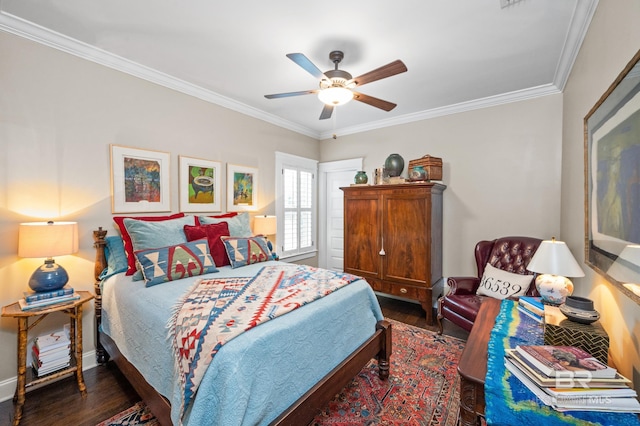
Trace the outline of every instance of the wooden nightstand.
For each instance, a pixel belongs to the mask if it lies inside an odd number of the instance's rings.
[[[77,291],[81,298],[65,304],[47,307],[37,310],[22,311],[18,302],[2,307],[2,317],[14,317],[18,319],[18,339],[17,382],[16,391],[13,399],[15,407],[13,425],[17,426],[20,422],[27,389],[33,386],[45,383],[75,372],[79,390],[84,398],[86,394],[86,388],[83,377],[82,368],[82,305],[94,298],[93,294],[87,291]],[[68,367],[42,377],[33,377],[31,368],[27,368],[27,348],[28,332],[49,314],[59,312],[69,315],[70,321],[71,363]],[[32,325],[28,324],[30,318],[36,318]]]

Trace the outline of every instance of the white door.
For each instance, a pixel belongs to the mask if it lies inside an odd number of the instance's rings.
[[[343,270],[344,225],[343,214],[343,193],[340,187],[347,186],[354,182],[355,173],[362,168],[362,158],[338,161],[319,164],[320,185],[319,192],[319,225],[318,229],[319,241],[319,253],[318,262],[319,266],[327,269],[339,271]]]

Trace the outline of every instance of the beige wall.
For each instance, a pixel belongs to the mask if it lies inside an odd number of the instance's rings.
[[[561,236],[580,257],[584,259],[584,152],[583,121],[584,117],[616,78],[640,47],[640,26],[636,23],[640,17],[640,2],[633,0],[600,0],[599,4],[565,89],[563,116],[563,160]],[[611,339],[610,351],[614,364],[625,375],[633,379],[636,390],[640,390],[640,306],[624,295],[586,265],[582,267],[587,275],[583,279],[574,279],[577,294],[593,299],[597,309],[601,314],[601,320]]]
[[[178,212],[178,154],[260,168],[259,213],[274,213],[275,150],[316,159],[320,158],[318,141],[223,108],[0,31],[0,180],[0,305],[12,304],[26,290],[28,277],[42,260],[17,258],[18,222],[39,220],[73,220],[79,223],[80,251],[77,255],[60,258],[59,262],[69,271],[71,285],[76,289],[93,290],[93,265],[92,230],[102,226],[114,233],[111,217],[109,144],[171,152],[171,210]],[[0,359],[7,362],[0,363],[0,399],[11,397],[15,389],[17,320],[3,317],[0,321]],[[94,350],[93,310],[90,305],[84,320],[85,352]],[[63,315],[52,315],[33,332],[60,327],[65,321]]]
[[[476,275],[473,249],[477,241],[511,235],[522,235],[547,238],[560,235],[560,203],[562,96],[558,94],[531,100],[457,114],[374,131],[325,140],[321,143],[321,161],[328,161],[364,156],[364,167],[371,178],[376,167],[381,167],[389,154],[397,152],[406,160],[403,174],[406,178],[409,160],[418,158],[426,154],[443,158],[443,181],[447,186],[444,195],[444,260],[443,271],[445,276]]]

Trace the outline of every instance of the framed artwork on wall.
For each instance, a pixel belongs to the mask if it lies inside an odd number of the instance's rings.
[[[257,210],[258,196],[258,169],[256,168],[227,164],[227,211],[253,211]]]
[[[640,134],[640,50],[634,57],[587,115],[584,120],[585,142],[585,255],[587,264],[614,284],[640,305],[640,219]]]
[[[111,151],[111,177],[112,213],[163,212],[170,211],[171,207],[170,198],[170,154],[166,152],[138,149],[114,145],[110,145]]]
[[[179,156],[179,186],[180,208],[180,212],[217,212],[221,211],[221,170],[222,164],[219,162],[183,156]]]

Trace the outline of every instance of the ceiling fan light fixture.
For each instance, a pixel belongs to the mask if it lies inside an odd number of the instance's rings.
[[[329,87],[318,92],[318,97],[320,101],[327,105],[337,106],[342,105],[347,103],[353,99],[354,95],[352,91],[346,88],[342,87]]]

